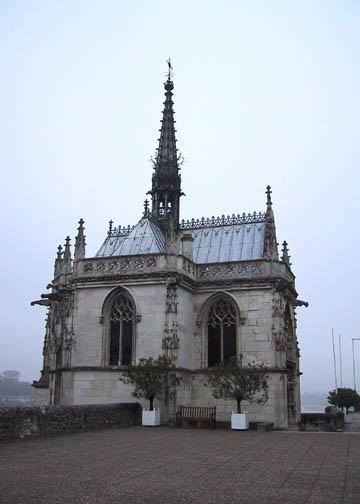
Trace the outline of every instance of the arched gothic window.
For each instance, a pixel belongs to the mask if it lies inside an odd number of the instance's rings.
[[[131,300],[125,293],[121,292],[113,301],[110,310],[110,340],[109,363],[111,365],[127,365],[131,364],[132,360],[133,343],[134,321],[135,312],[133,303]]]
[[[215,301],[210,307],[207,320],[208,340],[208,366],[211,367],[220,362],[227,362],[231,357],[236,355],[236,331],[237,319],[234,307],[232,305],[228,300],[222,298]]]

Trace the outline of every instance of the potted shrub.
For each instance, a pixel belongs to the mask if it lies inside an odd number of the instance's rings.
[[[176,387],[180,384],[181,379],[176,372],[176,367],[172,359],[163,355],[154,360],[152,357],[146,358],[141,358],[137,364],[129,367],[121,371],[122,376],[119,379],[122,383],[134,385],[134,390],[131,394],[137,398],[146,398],[149,402],[149,410],[143,409],[142,416],[142,425],[151,426],[155,426],[160,425],[160,409],[154,410],[153,403],[155,398],[164,397],[166,405],[168,400],[175,392]]]
[[[351,423],[352,417],[350,410],[352,408],[357,408],[360,404],[360,397],[358,393],[354,390],[350,388],[338,388],[329,392],[327,399],[329,403],[341,409],[344,413],[344,423]]]
[[[232,412],[231,425],[232,429],[241,430],[249,429],[248,412],[241,412],[241,402],[245,400],[252,403],[264,404],[268,398],[268,378],[267,371],[263,364],[258,365],[253,363],[243,367],[243,356],[240,354],[238,358],[234,357],[227,362],[223,362],[209,369],[204,380],[204,385],[211,388],[214,398],[218,399],[222,398],[226,399],[235,400],[237,404],[236,412]]]

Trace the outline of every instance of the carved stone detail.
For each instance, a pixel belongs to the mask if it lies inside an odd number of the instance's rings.
[[[196,267],[194,263],[193,263],[189,260],[185,258],[183,258],[183,270],[187,272],[189,274],[195,277],[196,275]]]
[[[249,263],[245,264],[233,263],[229,263],[225,264],[212,264],[199,267],[199,278],[210,279],[230,278],[243,277],[258,276],[262,274],[262,265],[259,263]]]
[[[144,257],[124,258],[119,260],[115,260],[111,258],[107,259],[88,261],[84,263],[83,270],[85,274],[91,274],[100,275],[113,274],[117,272],[124,274],[128,274],[140,272],[149,272],[155,269],[157,265],[157,259],[154,255],[149,257]]]
[[[164,333],[164,337],[162,341],[162,349],[165,350],[178,350],[179,348],[179,338],[177,334],[178,325],[176,321],[173,321],[172,325],[170,328],[166,322],[165,324]]]
[[[276,316],[283,317],[286,305],[286,303],[283,297],[279,293],[275,293],[274,295],[273,302],[273,314],[274,318]]]
[[[286,338],[284,332],[280,330],[276,331],[274,325],[272,328],[272,340],[274,344],[276,352],[277,351],[286,351]]]
[[[166,313],[177,313],[177,304],[178,306],[177,297],[177,278],[175,277],[169,277],[167,280],[167,290],[166,309]]]

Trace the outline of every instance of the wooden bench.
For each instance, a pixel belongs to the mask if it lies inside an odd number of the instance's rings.
[[[268,422],[262,422],[257,424],[257,431],[259,432],[263,432],[272,431],[274,428],[274,423]]]
[[[212,407],[186,406],[181,406],[179,411],[176,412],[176,426],[181,428],[183,420],[187,421],[206,422],[215,429],[216,427],[216,406]]]

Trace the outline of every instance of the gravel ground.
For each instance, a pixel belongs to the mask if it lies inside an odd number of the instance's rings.
[[[157,503],[198,503],[237,503],[274,504],[289,503],[360,504],[360,435],[356,433],[247,432],[190,428],[179,429],[163,427],[156,428],[131,427],[0,443],[0,504],[13,503],[90,503]]]

